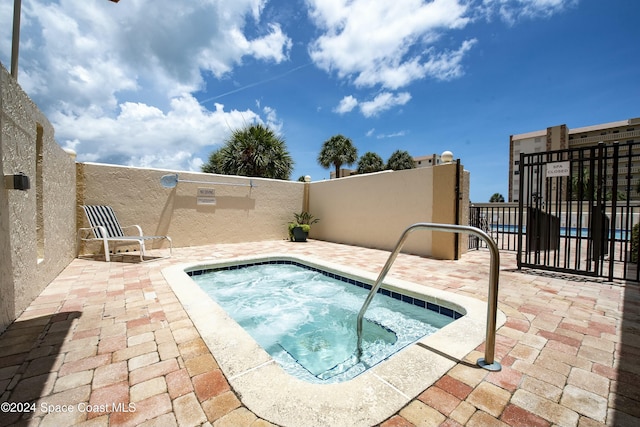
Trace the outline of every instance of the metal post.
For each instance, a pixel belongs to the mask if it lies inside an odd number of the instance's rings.
[[[456,159],[456,165],[455,196],[455,223],[456,225],[460,224],[460,198],[461,192],[460,159]],[[459,244],[460,242],[460,237],[458,233],[454,233],[454,260],[459,260],[460,256]]]
[[[519,271],[522,267],[522,254],[523,232],[524,232],[523,228],[524,208],[525,210],[524,197],[525,197],[524,188],[525,183],[524,180],[524,153],[520,153],[519,166],[519,174],[520,178],[518,202],[519,203],[518,210],[518,233],[517,242],[518,246],[517,251],[517,267]],[[527,205],[526,205],[528,210],[528,203]]]
[[[14,0],[14,10],[13,23],[12,42],[11,65],[11,74],[17,81],[18,69],[19,45],[20,35],[21,4],[21,0]],[[116,3],[120,0],[109,0]]]
[[[18,67],[19,43],[20,35],[21,2],[21,0],[14,0],[14,9],[13,24],[12,43],[11,66],[11,74],[17,81]]]
[[[498,294],[499,270],[500,263],[498,247],[488,234],[475,227],[449,224],[417,223],[408,227],[402,234],[395,247],[381,271],[374,285],[370,291],[357,317],[357,358],[360,359],[362,352],[362,339],[363,317],[371,301],[377,292],[410,233],[418,229],[424,229],[457,233],[461,232],[474,235],[482,239],[486,242],[491,254],[487,317],[485,352],[485,357],[477,360],[478,366],[491,371],[501,371],[501,364],[494,360],[495,352]]]

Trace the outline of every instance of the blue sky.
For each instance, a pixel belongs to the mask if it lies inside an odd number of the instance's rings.
[[[77,150],[78,160],[195,171],[234,129],[255,121],[270,125],[283,137],[296,165],[291,179],[310,174],[313,180],[328,179],[330,173],[315,161],[323,141],[338,133],[351,137],[360,155],[372,150],[385,159],[398,148],[417,156],[451,150],[471,174],[471,200],[485,202],[496,191],[508,196],[508,136],[566,123],[571,128],[640,117],[640,28],[637,24],[640,3],[633,0],[393,0],[206,0],[185,3],[167,0],[75,1],[23,0],[19,83],[53,123],[59,145]],[[12,0],[0,0],[0,62],[10,68]]]

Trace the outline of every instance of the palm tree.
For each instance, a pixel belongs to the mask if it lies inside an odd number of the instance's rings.
[[[415,168],[415,163],[411,155],[407,151],[401,150],[396,150],[390,157],[387,162],[386,169],[396,170],[400,170],[411,169]]]
[[[505,200],[502,194],[498,193],[494,193],[491,197],[489,201],[491,203],[501,203],[505,202]]]
[[[223,174],[221,165],[222,159],[222,149],[220,148],[210,154],[208,163],[201,165],[201,171],[207,173]]]
[[[319,164],[325,168],[329,168],[331,165],[335,165],[336,178],[340,177],[340,168],[344,163],[349,165],[357,161],[357,150],[350,139],[342,135],[338,134],[338,135],[333,136],[328,140],[324,142],[317,160]]]
[[[276,135],[274,131],[261,124],[253,124],[243,128],[234,130],[223,147],[211,154],[208,163],[202,166],[202,172],[213,172],[222,174],[246,176],[288,180],[293,168],[293,161],[282,138]]]
[[[377,172],[384,170],[384,163],[381,157],[377,154],[373,152],[368,152],[361,156],[358,162],[357,173],[362,174]]]

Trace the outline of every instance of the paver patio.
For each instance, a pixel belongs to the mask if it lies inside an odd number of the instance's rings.
[[[161,269],[179,263],[275,252],[305,255],[378,273],[389,252],[311,240],[305,244],[282,241],[216,245],[174,249],[174,258],[143,264],[75,259],[0,337],[0,426],[14,425],[35,426],[271,426],[251,412],[231,388],[210,351],[162,275]],[[482,346],[459,362],[444,376],[381,425],[385,427],[398,426],[640,426],[640,357],[639,288],[637,284],[612,283],[569,276],[517,271],[513,253],[501,252],[499,307],[507,316],[506,323],[497,332],[496,358],[504,368],[499,372],[489,372],[475,366],[475,361],[484,354]],[[400,254],[389,275],[421,284],[486,300],[490,252],[481,250],[465,254],[460,261],[442,261]]]

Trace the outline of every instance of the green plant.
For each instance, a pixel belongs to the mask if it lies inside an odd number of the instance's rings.
[[[498,193],[494,193],[491,197],[489,201],[491,203],[501,203],[505,202],[504,196],[502,194]]]
[[[304,212],[294,214],[296,224],[304,224],[311,225],[318,222],[320,220],[318,219],[313,217],[309,212],[303,211]]]
[[[384,163],[381,157],[377,154],[373,152],[368,152],[361,156],[358,162],[357,173],[359,174],[363,174],[376,172],[383,171],[385,167]]]
[[[309,212],[304,211],[300,213],[294,213],[294,220],[288,224],[289,237],[293,240],[293,229],[297,227],[301,228],[303,232],[307,233],[310,231],[311,225],[316,223],[320,220],[318,218],[314,218]]]
[[[232,131],[224,145],[210,155],[209,162],[201,167],[202,172],[223,174],[288,180],[293,169],[293,161],[283,138],[267,126],[258,123],[249,125]]]
[[[404,150],[396,150],[389,158],[386,165],[386,169],[391,170],[402,170],[411,169],[415,168],[415,163],[412,156],[408,152]]]

